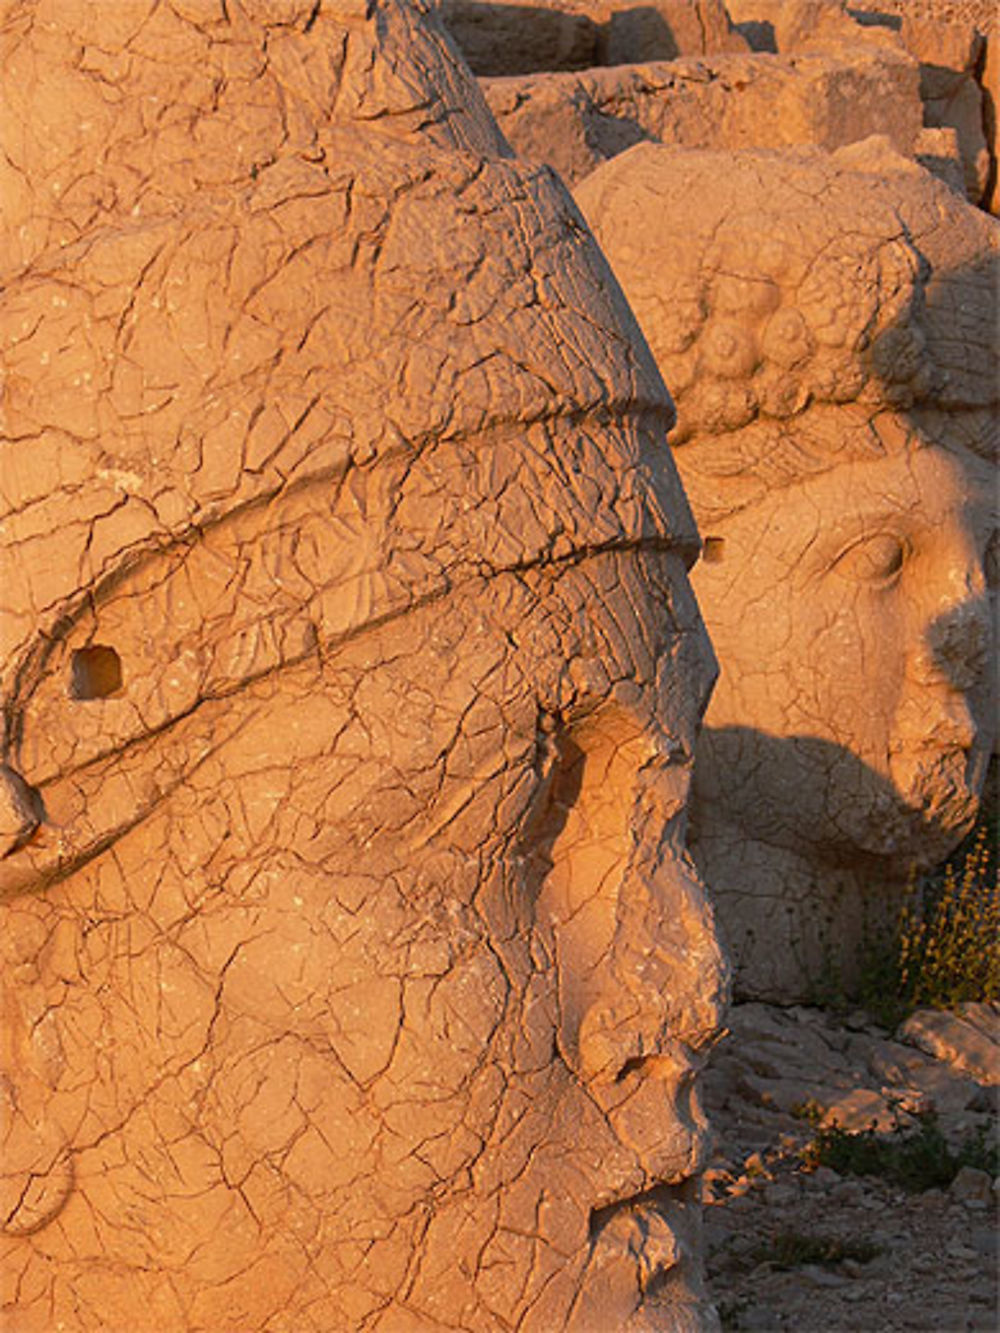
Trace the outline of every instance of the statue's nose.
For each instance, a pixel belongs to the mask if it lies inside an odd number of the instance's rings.
[[[953,689],[966,690],[976,686],[988,669],[990,631],[988,603],[984,597],[970,597],[946,609],[933,621],[926,633],[925,655],[930,672],[942,676]]]
[[[684,1067],[713,1044],[721,1029],[729,972],[720,948],[704,886],[682,858],[665,857],[656,864],[646,863],[641,842],[622,888],[623,911],[612,957],[597,975],[589,1004],[579,1021],[575,1043],[579,1072],[586,1081],[604,1084],[622,1080],[630,1071],[643,1070],[648,1077],[674,1077],[678,1072],[678,1057]]]
[[[6,856],[29,840],[41,822],[42,810],[40,795],[17,772],[6,765],[0,765],[0,857]]]

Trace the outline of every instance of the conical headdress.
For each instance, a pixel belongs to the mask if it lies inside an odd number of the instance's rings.
[[[0,199],[2,239],[0,466],[4,520],[0,657],[25,693],[65,628],[125,581],[134,593],[173,587],[150,612],[196,641],[205,615],[255,628],[255,670],[288,639],[331,641],[465,577],[624,542],[695,542],[693,525],[661,437],[673,409],[622,296],[568,196],[550,172],[514,162],[470,75],[431,19],[403,0],[364,5],[302,0],[0,0]],[[192,610],[174,575],[184,566],[191,587],[226,589],[217,606]],[[208,544],[218,573],[190,572]],[[226,601],[239,586],[256,610]],[[235,648],[229,674],[250,670]],[[158,645],[177,655],[188,639]]]

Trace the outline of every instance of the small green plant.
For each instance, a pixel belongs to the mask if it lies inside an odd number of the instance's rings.
[[[824,1109],[814,1098],[808,1098],[802,1102],[790,1106],[790,1113],[792,1117],[814,1127],[819,1126],[825,1113]]]
[[[1000,1165],[1000,1151],[982,1129],[968,1136],[957,1149],[952,1149],[941,1131],[934,1112],[926,1112],[916,1117],[915,1125],[905,1126],[897,1114],[892,1131],[879,1134],[874,1125],[862,1131],[847,1131],[836,1123],[819,1129],[812,1141],[803,1151],[803,1159],[808,1166],[826,1166],[843,1175],[878,1176],[911,1192],[947,1187],[962,1166],[972,1166],[996,1176]]]
[[[952,1008],[966,1001],[992,1001],[1000,998],[1000,877],[996,874],[995,853],[986,827],[982,826],[958,866],[950,861],[940,877],[929,879],[912,889],[903,906],[900,919],[899,992],[913,1006]]]
[[[789,1269],[805,1265],[835,1266],[848,1259],[863,1264],[869,1262],[881,1253],[881,1247],[873,1243],[858,1239],[848,1240],[822,1235],[812,1235],[786,1230],[777,1232],[767,1244],[757,1248],[753,1253],[757,1263],[766,1262],[779,1269]]]
[[[1000,774],[994,758],[985,790],[979,818],[971,833],[941,869],[934,874],[911,877],[894,920],[866,922],[861,951],[858,986],[852,998],[836,992],[837,969],[829,968],[827,1008],[848,1008],[851,998],[887,1028],[893,1028],[918,1006],[949,1009],[970,1001],[1000,1000],[1000,805]]]

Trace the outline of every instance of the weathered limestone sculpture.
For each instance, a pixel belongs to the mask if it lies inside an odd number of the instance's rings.
[[[992,659],[985,568],[995,563],[998,229],[996,223],[881,142],[834,153],[698,153],[644,145],[604,165],[578,188],[579,200],[628,296],[677,403],[676,456],[706,547],[692,578],[722,671],[699,746],[692,817],[692,851],[719,905],[720,925],[733,946],[739,993],[781,999],[806,998],[831,967],[851,982],[867,927],[875,928],[910,869],[940,860],[971,826],[990,748]]]
[[[698,542],[665,441],[671,406],[618,287],[553,175],[513,162],[471,79],[431,22],[396,0],[366,6],[297,0],[6,0],[0,5],[2,274],[2,672],[4,747],[0,783],[3,1020],[0,1266],[4,1325],[23,1333],[90,1330],[613,1329],[712,1327],[700,1294],[693,1181],[706,1143],[693,1076],[718,1026],[725,976],[704,891],[681,847],[694,730],[716,667],[686,576]]]

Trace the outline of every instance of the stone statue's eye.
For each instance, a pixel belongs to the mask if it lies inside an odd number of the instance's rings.
[[[907,555],[907,544],[900,538],[892,534],[883,532],[855,543],[840,555],[833,568],[840,576],[859,582],[885,584],[891,581],[899,574]]]
[[[123,679],[121,659],[115,649],[106,645],[92,645],[73,652],[71,663],[70,697],[77,700],[105,699],[119,693],[122,689]]]

